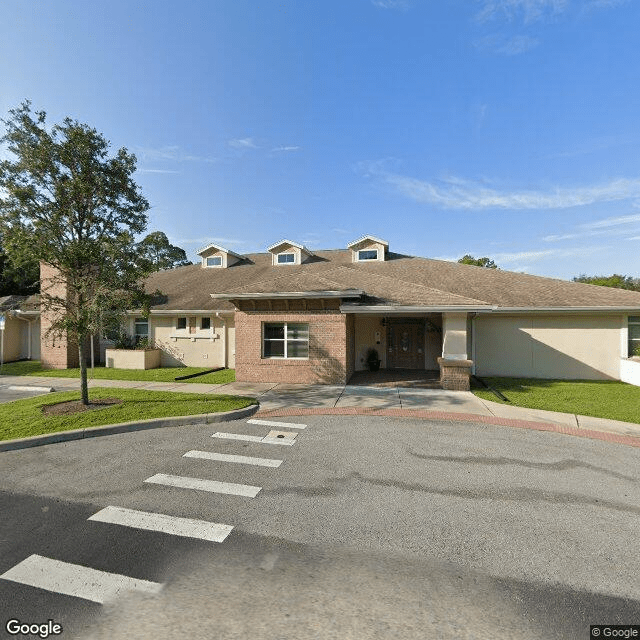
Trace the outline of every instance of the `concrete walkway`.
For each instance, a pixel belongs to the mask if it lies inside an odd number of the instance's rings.
[[[593,417],[524,408],[483,400],[468,392],[458,392],[435,389],[410,388],[397,385],[384,387],[341,385],[317,385],[231,382],[226,384],[173,383],[89,379],[89,387],[113,387],[198,393],[241,395],[256,397],[260,403],[260,413],[274,415],[294,411],[308,413],[336,412],[350,415],[378,413],[389,415],[414,415],[418,411],[424,418],[443,419],[471,419],[474,415],[482,422],[515,426],[519,420],[523,425],[546,424],[563,433],[607,433],[622,436],[625,443],[627,438],[640,440],[640,425]],[[58,378],[41,376],[0,376],[0,385],[51,387],[56,391],[78,390],[79,379]]]

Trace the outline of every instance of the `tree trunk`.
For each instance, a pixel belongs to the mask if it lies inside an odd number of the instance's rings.
[[[78,341],[79,363],[80,369],[81,391],[81,399],[83,405],[88,405],[89,403],[86,360],[85,349],[86,335],[78,335]]]

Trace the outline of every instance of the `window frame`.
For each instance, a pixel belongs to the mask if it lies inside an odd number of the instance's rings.
[[[222,256],[217,255],[219,256],[210,256],[205,258],[205,264],[206,268],[219,268],[223,267],[223,261]],[[214,260],[219,261],[215,264],[209,264],[209,260]]]
[[[201,316],[200,319],[200,330],[203,331],[207,331],[211,330],[212,325],[211,321],[211,317],[207,316]],[[207,321],[208,325],[207,327],[203,326],[203,325],[205,321]]]
[[[284,252],[282,253],[278,253],[276,261],[278,265],[290,265],[296,263],[296,256],[295,252]],[[281,258],[288,258],[290,256],[293,258],[290,260],[281,260]]]
[[[149,319],[142,317],[134,317],[133,327],[134,331],[134,341],[136,345],[143,339],[149,340],[150,334]],[[146,325],[146,332],[142,333],[138,333],[138,327],[142,325]]]
[[[640,315],[636,316],[631,316],[631,315],[627,317],[627,357],[630,358],[634,356],[634,349],[640,347],[640,333],[638,338],[631,338],[631,327],[640,327]]]
[[[358,251],[358,261],[377,261],[379,256],[378,249],[362,249]],[[375,254],[375,257],[362,257],[363,253]]]
[[[307,322],[290,322],[284,321],[282,322],[262,322],[261,341],[261,355],[262,359],[273,360],[309,360],[310,330],[310,324]],[[265,355],[265,345],[267,341],[272,342],[283,342],[283,356],[277,356]],[[288,338],[288,325],[302,325],[306,326],[306,331],[307,335],[306,339]],[[307,355],[303,356],[288,356],[288,344],[291,342],[299,343],[306,342],[306,348]],[[282,326],[283,330],[283,339],[265,338],[265,330],[268,325],[277,326]]]
[[[179,316],[181,317],[176,317],[176,331],[186,331],[188,323],[188,318],[185,316]],[[184,326],[180,326],[181,322],[179,321],[184,320]]]

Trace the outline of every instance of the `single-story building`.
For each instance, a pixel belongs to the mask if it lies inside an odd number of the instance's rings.
[[[153,273],[146,281],[147,290],[163,292],[146,318],[136,309],[129,314],[128,333],[139,338],[146,337],[160,349],[162,366],[235,367],[237,380],[299,383],[345,383],[355,371],[367,369],[367,351],[376,349],[383,369],[414,369],[438,371],[444,388],[467,388],[469,375],[578,379],[615,379],[640,384],[640,358],[632,358],[640,346],[640,293],[394,253],[385,240],[367,234],[341,249],[313,251],[287,238],[268,247],[265,252],[242,255],[212,243],[198,251],[201,263]],[[41,357],[45,366],[71,366],[73,353],[61,357],[63,345],[52,346],[42,337]]]

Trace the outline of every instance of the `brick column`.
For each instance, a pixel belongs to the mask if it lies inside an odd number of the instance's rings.
[[[56,314],[63,310],[45,309],[44,303],[41,308],[41,352],[40,357],[43,368],[60,369],[79,367],[79,361],[77,344],[66,335],[56,336],[47,333],[56,319]],[[40,283],[41,293],[62,298],[66,298],[68,291],[67,285],[62,279],[57,268],[40,261]]]
[[[440,383],[443,389],[447,390],[466,391],[470,391],[470,380],[471,368],[473,364],[473,360],[466,360],[438,358],[438,363],[440,367]]]

